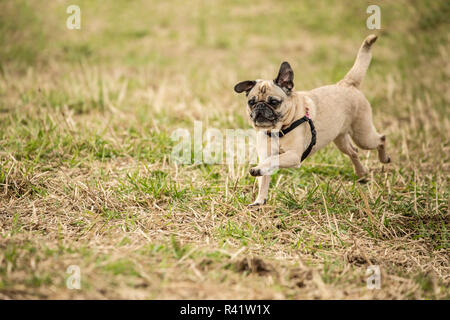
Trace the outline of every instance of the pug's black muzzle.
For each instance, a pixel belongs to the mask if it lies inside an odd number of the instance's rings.
[[[269,106],[266,103],[260,102],[255,105],[255,106],[251,113],[251,117],[254,121],[261,122],[276,122],[279,116],[277,112],[276,112]]]

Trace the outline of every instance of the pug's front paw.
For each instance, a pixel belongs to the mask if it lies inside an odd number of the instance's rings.
[[[262,175],[262,170],[257,167],[253,167],[252,169],[251,167],[249,171],[252,176],[262,176],[263,174]]]
[[[256,207],[261,206],[265,204],[266,204],[266,199],[262,200],[257,200],[259,199],[255,200],[256,201],[251,204],[247,206],[251,207]]]

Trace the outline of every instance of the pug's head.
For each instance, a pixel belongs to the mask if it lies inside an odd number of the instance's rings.
[[[263,129],[267,130],[276,129],[280,129],[286,114],[292,106],[290,99],[292,90],[294,86],[293,81],[294,76],[293,71],[288,62],[282,62],[277,78],[274,80],[250,80],[239,82],[233,89],[238,93],[245,92],[247,97],[247,111],[253,126],[257,129]]]

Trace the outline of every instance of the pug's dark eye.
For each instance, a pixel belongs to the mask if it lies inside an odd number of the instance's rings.
[[[248,101],[248,105],[251,106],[253,106],[256,102],[255,98],[254,97]]]
[[[268,102],[269,102],[270,105],[275,107],[279,105],[282,102],[279,100],[274,98],[270,98]]]

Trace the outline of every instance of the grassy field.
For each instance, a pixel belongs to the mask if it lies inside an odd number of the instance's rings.
[[[448,1],[378,1],[381,9],[381,29],[374,32],[380,36],[373,48],[373,59],[362,88],[373,107],[375,125],[387,138],[392,164],[381,165],[374,152],[359,151],[364,163],[371,169],[368,184],[357,183],[350,160],[331,145],[305,161],[301,169],[279,170],[272,178],[269,204],[259,209],[248,209],[256,193],[255,179],[248,174],[249,165],[178,165],[171,161],[172,132],[180,127],[192,131],[194,120],[221,130],[251,127],[246,118],[244,97],[234,94],[233,87],[239,80],[274,77],[282,60],[288,60],[294,69],[296,90],[306,90],[339,81],[350,68],[363,38],[374,31],[366,29],[366,7],[374,1],[189,1],[84,1],[2,1],[0,10],[0,299],[112,299],[166,299],[170,298],[235,299],[449,299],[450,272],[449,157],[450,152],[449,27],[450,6]],[[66,6],[77,3],[81,9],[81,30],[66,29]],[[366,269],[373,264],[381,269],[381,290],[369,290],[366,286]],[[69,290],[66,286],[69,265],[79,265],[81,272],[81,290]]]

